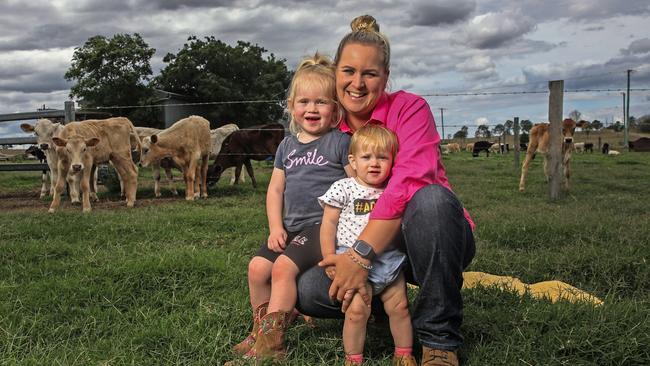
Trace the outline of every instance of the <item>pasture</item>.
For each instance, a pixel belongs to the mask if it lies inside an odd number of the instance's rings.
[[[228,186],[225,177],[210,192],[209,199],[190,202],[171,197],[166,189],[162,199],[154,199],[151,188],[139,189],[135,208],[128,209],[112,195],[103,194],[91,214],[82,214],[80,208],[64,204],[57,214],[47,214],[48,200],[38,200],[39,173],[0,173],[0,364],[100,365],[145,364],[219,365],[230,358],[229,347],[248,333],[251,318],[247,297],[246,264],[268,233],[264,210],[266,186],[271,168],[264,164],[255,165],[259,186],[254,190],[249,182],[235,187]],[[463,365],[650,365],[650,154],[628,153],[613,158],[599,154],[572,155],[572,189],[558,202],[548,202],[540,156],[532,162],[526,193],[517,192],[520,170],[513,167],[512,154],[473,158],[465,152],[444,156],[449,180],[476,222],[477,255],[468,270],[517,277],[528,284],[556,278],[600,297],[606,304],[600,307],[564,302],[555,303],[488,288],[464,290],[465,318],[463,329],[466,340],[460,354]],[[315,329],[298,322],[288,331],[289,365],[342,365],[341,322],[318,319]],[[372,365],[389,365],[393,345],[386,325],[370,324],[366,355]]]

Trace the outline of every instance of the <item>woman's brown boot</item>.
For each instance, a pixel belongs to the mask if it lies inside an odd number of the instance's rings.
[[[284,335],[289,317],[289,313],[285,312],[275,312],[264,315],[260,320],[259,327],[254,346],[244,356],[243,358],[259,360],[263,359],[282,360],[286,357],[286,351],[284,341]]]
[[[259,329],[260,319],[265,315],[266,315],[269,302],[265,302],[257,307],[253,315],[253,327],[251,332],[243,341],[232,347],[233,353],[240,355],[244,355],[251,350],[254,345],[256,341],[257,333]]]

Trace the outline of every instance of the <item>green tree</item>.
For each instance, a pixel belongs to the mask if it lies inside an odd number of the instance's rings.
[[[456,139],[466,139],[468,135],[468,128],[465,124],[464,126],[462,126],[460,130],[455,133],[454,132],[453,138]]]
[[[507,120],[504,124],[504,129],[505,127],[504,134],[507,135],[513,135],[512,130],[514,126],[514,122],[511,120]]]
[[[138,33],[132,35],[126,34],[117,34],[110,38],[99,35],[89,38],[83,46],[75,48],[72,58],[70,67],[64,75],[65,79],[74,82],[70,92],[70,98],[77,98],[81,107],[86,108],[102,106],[119,106],[142,105],[150,102],[153,94],[153,89],[147,85],[152,73],[150,61],[155,52],[142,38]],[[151,125],[155,123],[152,109],[130,108],[108,110],[113,114],[126,116],[132,119],[134,123]],[[138,120],[146,120],[143,124]]]
[[[587,121],[586,120],[581,128],[586,134],[588,139],[590,133],[593,129],[592,123]]]
[[[206,37],[202,40],[192,35],[177,54],[168,53],[163,60],[167,65],[154,80],[155,85],[164,90],[192,97],[201,102],[228,102],[282,100],[285,96],[285,92],[290,82],[291,74],[286,67],[284,59],[279,60],[272,54],[265,56],[267,49],[239,40],[236,46],[231,46],[213,37]],[[215,104],[206,117],[215,123],[226,121],[237,123],[241,127],[280,120],[285,110],[280,103],[258,102],[256,103],[243,103]]]
[[[650,133],[650,115],[643,115],[637,119],[637,127],[640,133],[641,132],[646,133]]]
[[[492,136],[489,127],[486,125],[479,125],[475,133],[475,137],[482,137],[489,138]]]
[[[596,131],[598,131],[603,128],[603,124],[602,122],[598,120],[595,120],[591,122],[591,127]]]
[[[500,136],[504,134],[505,130],[505,128],[503,124],[498,124],[493,128],[492,132],[494,136]]]
[[[616,121],[615,123],[610,125],[611,126],[606,127],[606,129],[610,129],[616,132],[620,132],[624,130],[624,124],[620,121]]]
[[[569,118],[577,122],[581,120],[582,113],[577,110],[574,110],[569,113]]]
[[[521,128],[524,133],[528,134],[532,128],[533,127],[533,123],[529,120],[522,120],[520,123]]]
[[[525,133],[522,133],[521,137],[520,135],[520,143],[526,143],[526,145],[529,141],[529,134]]]

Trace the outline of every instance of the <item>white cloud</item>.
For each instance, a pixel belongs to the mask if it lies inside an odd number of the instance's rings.
[[[499,48],[505,44],[521,37],[527,33],[535,29],[535,24],[532,19],[516,12],[505,11],[503,12],[492,12],[475,16],[469,23],[464,31],[463,40],[467,45],[480,49],[484,49]]]
[[[489,125],[489,121],[488,118],[484,117],[480,117],[475,120],[475,124],[476,126],[485,125]]]

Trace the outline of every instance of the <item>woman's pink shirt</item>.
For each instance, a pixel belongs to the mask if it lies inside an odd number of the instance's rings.
[[[375,108],[368,123],[376,123],[384,126],[394,132],[398,138],[399,148],[389,180],[385,190],[379,199],[370,215],[370,219],[386,220],[402,217],[407,204],[415,193],[421,188],[430,184],[438,184],[451,190],[439,152],[440,137],[436,129],[434,119],[428,104],[422,97],[403,91],[392,93],[384,93]],[[339,127],[341,131],[349,134],[353,132],[344,118]],[[464,209],[464,214],[473,231],[475,225],[468,212]]]

